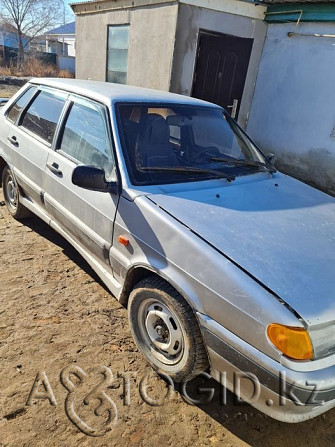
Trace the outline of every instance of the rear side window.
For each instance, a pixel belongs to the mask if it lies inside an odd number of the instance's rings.
[[[104,169],[107,177],[111,176],[114,165],[114,160],[110,145],[106,124],[106,117],[103,107],[85,100],[85,103],[74,103],[71,108],[69,115],[65,124],[60,150],[82,164],[93,165]]]
[[[28,130],[32,132],[47,142],[51,144],[56,128],[58,121],[66,100],[51,93],[42,90],[32,103],[25,113],[21,125]]]
[[[36,91],[36,87],[32,87],[25,91],[25,93],[12,105],[7,113],[7,117],[11,122],[15,123],[18,117],[22,110],[26,105],[32,97]]]

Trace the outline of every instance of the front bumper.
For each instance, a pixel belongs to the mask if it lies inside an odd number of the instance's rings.
[[[211,376],[244,401],[250,404],[267,415],[278,420],[286,422],[300,422],[314,417],[325,412],[335,406],[335,365],[321,369],[304,371],[296,371],[281,364],[262,353],[224,328],[212,319],[202,314],[198,313],[204,340],[209,356],[211,368]]]

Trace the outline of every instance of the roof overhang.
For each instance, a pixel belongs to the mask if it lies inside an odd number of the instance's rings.
[[[257,19],[263,20],[266,9],[266,5],[261,1],[229,0],[136,0],[136,4],[133,0],[96,0],[69,4],[77,16],[95,13],[118,10],[138,8],[157,5],[164,6],[171,4],[185,4],[193,6],[212,10],[220,12],[224,12]]]

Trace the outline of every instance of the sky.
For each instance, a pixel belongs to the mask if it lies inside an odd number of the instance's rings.
[[[79,1],[84,1],[82,0],[63,0],[66,6],[67,22],[70,22],[75,20],[75,17],[70,6],[67,6],[71,3],[75,3]]]

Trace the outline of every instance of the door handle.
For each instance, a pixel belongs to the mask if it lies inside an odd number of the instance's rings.
[[[13,145],[17,147],[19,146],[19,144],[17,140],[16,136],[12,136],[7,138],[9,142]]]
[[[234,99],[232,105],[227,106],[228,110],[229,108],[233,109],[231,111],[231,117],[234,119],[236,117],[238,104],[238,100],[236,99]]]
[[[63,174],[61,170],[60,171],[59,166],[58,164],[54,162],[55,163],[50,164],[46,163],[48,164],[46,165],[51,172],[59,176],[62,176]]]

